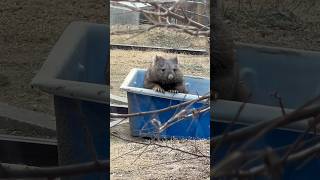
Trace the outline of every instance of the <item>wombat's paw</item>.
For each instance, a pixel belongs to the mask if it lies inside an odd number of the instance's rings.
[[[159,86],[154,86],[153,89],[154,91],[164,93],[165,92],[164,89]]]
[[[170,93],[179,93],[179,91],[177,90],[169,90]]]

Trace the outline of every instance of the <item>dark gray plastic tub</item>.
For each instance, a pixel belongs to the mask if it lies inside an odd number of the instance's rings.
[[[109,80],[109,73],[106,71],[109,59],[108,49],[109,47],[109,40],[108,29],[106,25],[96,24],[81,22],[72,22],[66,29],[51,51],[40,71],[32,81],[32,86],[40,89],[54,96],[54,104],[57,128],[59,164],[63,165],[83,162],[92,161],[93,159],[85,131],[86,126],[93,140],[94,149],[97,153],[98,159],[109,159],[109,102],[107,98],[109,94],[106,84]],[[74,179],[102,179],[107,179],[107,168],[105,173],[94,173],[84,176],[78,176]]]
[[[241,75],[248,84],[253,94],[251,102],[246,105],[237,122],[234,128],[241,128],[261,122],[270,120],[283,115],[278,100],[269,95],[276,90],[281,97],[287,114],[302,105],[307,101],[315,97],[320,94],[320,53],[316,52],[274,47],[237,43],[237,58],[241,66]],[[298,136],[307,128],[307,122],[299,122],[280,129],[275,129],[259,140],[252,148],[256,148],[260,149],[269,146],[275,148],[293,143]],[[220,100],[212,104],[214,119],[212,133],[213,136],[221,135],[223,131],[233,119],[236,115],[242,103],[230,101]],[[292,180],[299,179],[319,179],[320,175],[320,160],[314,159],[301,168],[297,170],[298,162],[286,166],[282,179],[288,179]],[[215,162],[219,162],[225,155],[228,148],[228,144],[224,144],[225,147],[220,149],[214,154]],[[308,134],[307,139],[316,135]]]

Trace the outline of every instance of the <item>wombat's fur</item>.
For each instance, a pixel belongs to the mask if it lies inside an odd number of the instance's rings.
[[[211,70],[213,74],[213,82],[211,90],[215,91],[213,92],[211,97],[212,97],[215,92],[218,99],[232,100],[237,101],[245,101],[249,95],[249,91],[239,77],[239,66],[235,58],[234,42],[233,42],[231,33],[226,29],[225,25],[221,16],[216,12],[212,20],[213,25],[213,29],[211,39],[212,43],[210,51],[212,59]]]
[[[168,91],[174,93],[187,93],[187,91],[184,84],[183,78],[183,74],[180,69],[178,64],[178,60],[177,57],[169,58],[165,58],[161,56],[156,55],[153,59],[153,61],[149,68],[147,70],[144,79],[144,88],[151,89],[156,90],[154,91],[165,93],[163,92]]]

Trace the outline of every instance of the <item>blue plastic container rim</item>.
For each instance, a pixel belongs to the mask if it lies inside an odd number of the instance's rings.
[[[89,33],[92,27],[98,28],[100,31],[105,29],[105,34],[102,35],[101,38],[108,38],[108,30],[107,25],[103,24],[99,24],[80,21],[76,21],[69,24],[52,49],[48,57],[44,63],[40,70],[33,79],[31,83],[31,87],[36,87],[43,91],[54,95],[78,99],[100,103],[109,104],[109,99],[107,98],[109,93],[109,89],[107,85],[93,83],[62,79],[58,77],[61,72],[64,68],[70,58],[70,57],[74,55],[75,50],[82,39],[80,38]],[[108,48],[106,43],[105,48],[105,52],[110,52],[106,50]],[[106,53],[106,58],[107,60],[108,55]]]
[[[175,93],[177,94],[166,92],[165,93],[155,92],[154,90],[143,88],[138,87],[134,87],[130,86],[130,81],[131,83],[134,78],[135,74],[139,71],[143,71],[146,72],[146,69],[134,68],[133,67],[125,79],[120,87],[122,90],[133,93],[138,94],[144,95],[158,97],[173,100],[184,101],[188,101],[196,99],[201,97],[204,95],[198,95],[179,93]],[[196,76],[184,75],[184,77],[188,77],[192,78],[210,80],[209,78],[201,77]],[[199,102],[205,102],[205,100],[201,101]]]
[[[238,124],[247,125],[251,125],[267,121],[283,116],[282,112],[280,107],[276,107],[264,105],[257,104],[247,103],[241,113],[237,122]],[[232,122],[242,104],[241,102],[230,101],[226,100],[217,100],[210,104],[212,111],[214,114],[214,121],[217,122],[228,123]],[[308,127],[308,120],[310,120],[313,118],[309,118],[302,121],[295,122],[288,125],[284,127],[278,128],[276,129],[288,130],[286,131],[304,132]],[[285,112],[288,114],[294,111],[293,109],[284,108]],[[313,131],[308,133],[313,134]]]

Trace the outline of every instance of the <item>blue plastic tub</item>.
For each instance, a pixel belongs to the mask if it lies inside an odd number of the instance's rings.
[[[281,109],[277,100],[270,95],[273,91],[277,91],[282,99],[287,112],[290,112],[302,105],[309,100],[320,94],[320,52],[305,51],[292,49],[280,48],[248,44],[238,44],[237,46],[237,57],[241,65],[241,75],[252,91],[253,95],[250,103],[247,104],[241,114],[234,128],[236,129],[257,123],[261,121],[271,120],[282,115]],[[252,149],[261,149],[268,146],[275,148],[293,143],[298,136],[307,128],[307,122],[299,122],[280,129],[276,129],[272,131],[255,143]],[[221,135],[230,122],[236,115],[241,103],[230,101],[219,100],[212,105],[214,113],[213,132],[213,136]],[[299,169],[295,169],[301,161],[285,167],[283,179],[293,180],[308,179],[319,179],[320,175],[320,160],[314,159]],[[220,149],[213,155],[216,163],[220,161],[224,157],[229,145],[224,143],[224,147]],[[314,135],[310,133],[306,139],[310,139]]]
[[[107,71],[109,57],[108,52],[109,40],[108,29],[106,25],[81,22],[74,22],[69,25],[53,48],[44,64],[32,82],[32,87],[37,87],[48,93],[53,94],[54,98],[54,105],[57,129],[59,164],[64,165],[87,162],[94,160],[87,142],[86,131],[85,126],[92,137],[94,147],[98,159],[105,160],[109,159],[109,103],[107,98],[109,95],[107,85],[109,74]],[[109,179],[107,170],[102,173],[95,173],[74,177],[70,177],[70,179]]]
[[[156,92],[150,89],[143,88],[143,83],[144,75],[146,70],[142,69],[132,69],[121,86],[121,89],[127,91],[128,105],[129,113],[142,112],[160,109],[189,100],[194,99],[209,93],[210,85],[210,79],[188,76],[184,76],[187,89],[190,94],[181,94],[183,93],[174,94],[166,92],[165,94]],[[208,138],[210,137],[210,111],[206,112],[194,118],[189,118],[175,124],[164,131],[159,135],[150,121],[155,116],[162,124],[176,113],[176,110],[172,110],[161,113],[154,116],[150,115],[131,117],[130,122],[131,133],[133,136],[150,137],[171,138],[193,138],[197,139]],[[194,103],[193,108],[204,107],[204,102]]]

